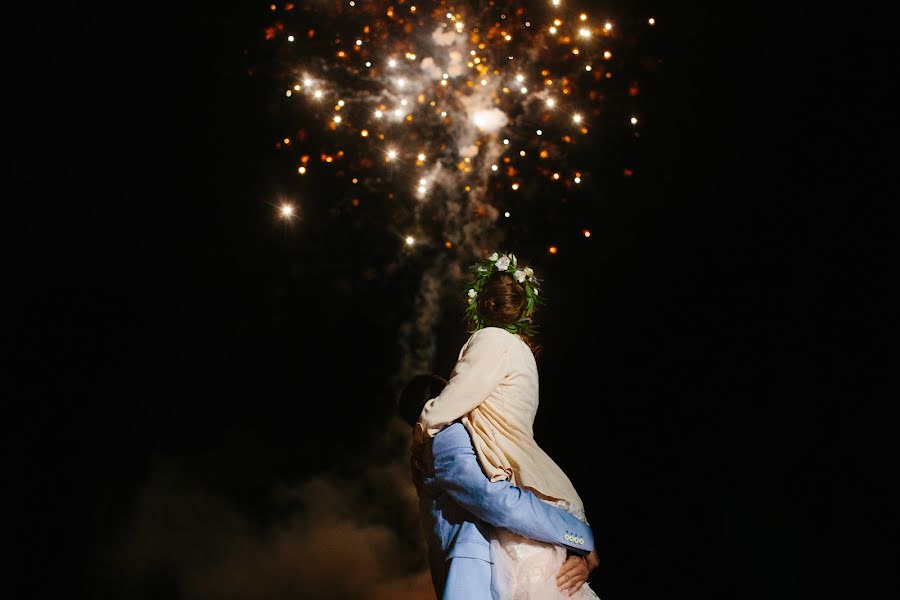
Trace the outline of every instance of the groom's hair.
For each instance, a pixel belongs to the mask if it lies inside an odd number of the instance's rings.
[[[412,427],[416,424],[424,406],[430,399],[434,398],[440,394],[447,382],[437,375],[430,373],[420,373],[411,378],[402,391],[399,397],[397,407],[398,415]]]

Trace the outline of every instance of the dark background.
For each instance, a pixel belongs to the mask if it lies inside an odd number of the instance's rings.
[[[888,258],[888,219],[880,214],[896,200],[882,178],[896,153],[885,149],[894,119],[882,90],[891,71],[882,49],[883,29],[871,14],[840,17],[780,6],[657,6],[630,5],[660,20],[655,43],[664,65],[643,90],[647,127],[639,151],[640,176],[596,222],[592,242],[555,261],[537,255],[555,299],[545,312],[541,410],[535,435],[581,490],[600,543],[602,567],[591,580],[604,599],[674,596],[807,598],[824,589],[856,590],[893,582],[892,565],[869,542],[887,532],[888,486],[877,460],[892,455],[887,369],[897,363],[889,331],[896,321],[888,296],[897,264]],[[48,8],[10,20],[6,139],[11,141],[6,256],[14,307],[5,318],[11,364],[5,433],[10,537],[16,541],[17,568],[32,594],[115,595],[85,574],[132,508],[135,492],[159,457],[173,459],[249,513],[265,511],[272,481],[299,479],[328,466],[318,456],[327,442],[334,462],[357,455],[392,411],[397,326],[408,315],[389,301],[414,289],[417,263],[378,285],[358,282],[370,240],[342,235],[337,225],[310,224],[287,231],[272,219],[269,157],[274,131],[265,111],[270,92],[245,77],[245,47],[259,35],[265,15],[261,7],[112,5],[100,8]],[[437,371],[449,372],[460,340],[443,338]]]

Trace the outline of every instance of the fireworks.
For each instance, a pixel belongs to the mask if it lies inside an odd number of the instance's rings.
[[[288,203],[283,203],[279,208],[279,212],[281,217],[286,220],[290,220],[295,217],[296,213],[296,209],[292,204]]]
[[[586,135],[604,122],[601,107],[604,97],[618,92],[611,81],[620,28],[609,15],[591,15],[578,9],[575,2],[556,0],[526,3],[500,1],[389,3],[355,0],[322,2],[271,6],[274,22],[264,36],[281,57],[282,101],[319,120],[326,135],[317,137],[317,148],[302,147],[301,138],[285,136],[281,147],[320,156],[326,165],[340,162],[340,176],[350,176],[373,195],[398,200],[392,226],[407,244],[442,246],[476,254],[497,241],[496,223],[512,200],[555,191],[557,198],[579,186],[586,166],[573,164]],[[296,172],[305,175],[312,167],[303,159]],[[644,19],[641,26],[655,26],[654,19]]]

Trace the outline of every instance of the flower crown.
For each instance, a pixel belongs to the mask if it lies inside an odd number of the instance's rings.
[[[543,304],[544,300],[539,294],[540,281],[535,277],[533,269],[527,266],[519,269],[515,255],[510,253],[499,254],[495,251],[490,257],[469,267],[470,271],[474,274],[474,278],[466,283],[465,287],[468,298],[468,304],[465,314],[466,318],[470,324],[470,334],[487,326],[484,320],[478,312],[476,300],[490,276],[495,272],[505,272],[511,274],[524,288],[526,299],[526,304],[521,316],[516,322],[502,327],[512,333],[521,333],[527,336],[531,336],[536,332],[536,328],[532,323],[531,317],[537,305]]]

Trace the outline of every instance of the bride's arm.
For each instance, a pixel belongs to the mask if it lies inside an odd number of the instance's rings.
[[[432,437],[444,427],[468,413],[484,401],[499,384],[507,372],[511,337],[509,333],[498,328],[484,328],[474,333],[463,348],[448,382],[440,394],[426,403],[417,424],[417,429]]]
[[[594,546],[593,534],[589,526],[564,510],[541,500],[531,492],[515,486],[507,481],[491,482],[482,471],[468,432],[463,425],[456,423],[440,432],[435,438],[432,447],[434,461],[435,483],[450,496],[455,503],[476,517],[495,527],[501,527],[529,538],[566,547],[575,553],[583,555],[593,550]]]

